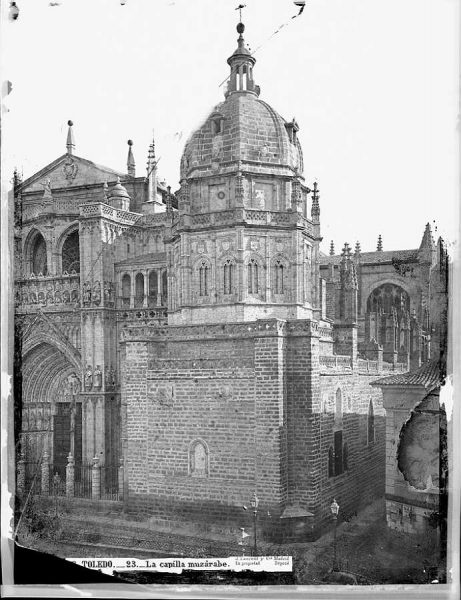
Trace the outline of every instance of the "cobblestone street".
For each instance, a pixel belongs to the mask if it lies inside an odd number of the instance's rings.
[[[223,557],[242,554],[242,547],[237,544],[236,540],[205,533],[200,537],[188,535],[184,532],[154,530],[144,524],[106,517],[85,515],[86,525],[81,514],[63,514],[61,531],[54,540],[28,535],[19,537],[24,545],[60,556],[101,557],[144,557],[151,556]],[[339,570],[353,575],[359,584],[409,583],[428,583],[437,576],[436,544],[434,539],[413,537],[389,530],[384,520],[384,502],[380,500],[369,506],[358,515],[347,522],[339,523],[337,533],[337,560]],[[332,568],[333,556],[333,530],[313,542],[274,545],[258,542],[259,554],[270,555],[293,555],[293,566],[292,583],[309,585],[324,583]],[[156,582],[170,578],[151,573],[144,573],[133,578],[142,577],[143,582]],[[287,575],[270,576],[270,583],[286,583]],[[251,542],[244,552],[251,554]]]

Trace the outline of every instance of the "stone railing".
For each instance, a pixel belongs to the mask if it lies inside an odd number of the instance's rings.
[[[156,323],[162,325],[167,325],[167,307],[157,307],[155,308],[145,308],[141,309],[137,308],[129,308],[119,309],[117,312],[117,320],[120,321],[148,323]]]
[[[344,371],[352,371],[352,362],[351,357],[347,356],[333,355],[321,355],[319,358],[320,370],[323,371],[327,370]]]
[[[72,274],[56,277],[32,277],[26,280],[17,280],[15,283],[15,303],[17,307],[22,306],[48,306],[63,307],[68,304],[69,308],[80,304],[80,276],[77,274]]]
[[[143,215],[140,221],[142,224],[147,226],[166,225],[170,223],[171,219],[167,213],[163,211],[163,213],[154,214],[150,215]]]
[[[142,218],[142,214],[134,213],[114,208],[106,204],[99,202],[95,203],[85,203],[80,206],[80,216],[84,218],[103,217],[109,218],[120,223],[131,225],[135,224]]]
[[[379,372],[378,365],[378,361],[373,360],[359,359],[357,361],[357,367],[359,371],[359,372],[368,373],[377,373]]]
[[[248,209],[240,207],[236,208],[217,212],[191,215],[191,223],[192,227],[205,227],[213,225],[225,225],[232,222],[245,222],[249,224],[269,226],[274,225],[280,227],[295,225],[301,225],[310,232],[313,226],[311,222],[300,214],[295,212],[285,210],[279,211],[273,211],[253,209]]]

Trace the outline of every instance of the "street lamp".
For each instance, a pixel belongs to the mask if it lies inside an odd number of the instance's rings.
[[[255,491],[251,500],[251,507],[253,508],[254,524],[254,556],[257,556],[257,516],[259,501]]]
[[[333,501],[330,506],[330,509],[333,516],[334,522],[334,543],[333,566],[333,570],[334,572],[337,568],[336,554],[337,536],[337,521],[339,510],[339,506],[335,499],[333,499]]]

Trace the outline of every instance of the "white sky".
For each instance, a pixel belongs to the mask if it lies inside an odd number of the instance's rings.
[[[353,245],[358,238],[364,251],[375,249],[378,234],[382,232],[384,249],[418,248],[426,222],[436,220],[439,233],[449,241],[457,239],[458,165],[458,0],[308,0],[302,17],[290,20],[297,10],[291,0],[244,0],[245,39],[252,49],[264,44],[256,53],[255,81],[261,86],[261,97],[288,120],[295,116],[299,124],[307,184],[319,181],[324,252],[333,238],[338,252],[346,240]],[[138,174],[144,174],[148,147],[154,128],[160,175],[177,190],[180,156],[187,137],[224,96],[219,84],[229,75],[226,60],[236,47],[237,0],[127,0],[123,7],[118,0],[61,0],[60,6],[49,6],[49,0],[18,0],[20,15],[16,22],[3,21],[3,78],[12,80],[14,90],[4,102],[10,110],[3,117],[4,178],[17,165],[27,177],[64,153],[68,118],[73,120],[78,155],[116,169],[126,170],[127,138],[133,139]],[[268,41],[269,36],[288,20],[289,24]]]

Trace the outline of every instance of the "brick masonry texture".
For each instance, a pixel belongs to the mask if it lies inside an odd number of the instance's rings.
[[[187,339],[162,341],[126,342],[125,369],[127,409],[126,428],[129,449],[127,463],[128,511],[141,513],[147,517],[168,521],[207,520],[237,525],[241,520],[242,505],[247,504],[256,489],[263,513],[271,512],[271,521],[261,516],[261,527],[274,535],[284,524],[279,518],[287,507],[295,506],[313,516],[307,519],[312,536],[328,521],[330,500],[336,497],[345,516],[350,514],[384,491],[384,415],[380,391],[368,385],[373,378],[356,374],[320,375],[318,357],[319,337],[305,332],[291,335],[284,326],[260,336],[256,325],[252,334],[237,334],[231,339],[203,339],[203,327],[187,327]],[[349,449],[348,470],[337,477],[328,478],[328,450],[333,442],[334,398],[339,387],[343,397],[343,438]],[[191,448],[197,439],[206,445],[208,465],[204,477],[195,476],[191,464]],[[367,444],[367,417],[370,398],[375,404],[375,440]]]

